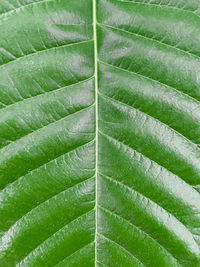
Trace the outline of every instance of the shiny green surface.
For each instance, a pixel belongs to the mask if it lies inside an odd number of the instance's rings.
[[[200,0],[187,1],[171,0],[93,0],[0,0],[0,7],[0,267],[70,267],[74,266],[87,267],[139,267],[143,266],[156,267],[200,267],[200,42]]]

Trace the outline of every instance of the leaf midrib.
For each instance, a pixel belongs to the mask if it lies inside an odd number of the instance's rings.
[[[97,232],[98,228],[97,222],[98,224],[97,212],[97,208],[98,202],[97,204],[98,195],[97,197],[98,190],[97,186],[98,166],[98,79],[97,75],[98,71],[97,69],[98,65],[97,58],[97,33],[96,28],[97,24],[96,13],[96,0],[93,0],[93,29],[94,49],[94,65],[95,89],[95,118],[96,124],[95,122],[96,130],[96,147],[95,145],[96,152],[95,156],[96,154],[95,161],[96,159],[95,166],[95,210],[95,266],[97,266]]]

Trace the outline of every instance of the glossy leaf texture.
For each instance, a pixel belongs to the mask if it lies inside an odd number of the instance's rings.
[[[177,266],[200,267],[200,4],[199,0],[125,0],[0,0],[0,7],[0,267],[74,267],[105,267],[173,267]]]

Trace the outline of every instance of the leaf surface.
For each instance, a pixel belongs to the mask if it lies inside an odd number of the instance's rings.
[[[0,266],[35,267],[66,266],[97,267],[187,266],[200,267],[200,83],[200,4],[198,0],[187,1],[169,0],[131,0],[127,1],[117,0],[1,0],[0,5],[0,187]]]

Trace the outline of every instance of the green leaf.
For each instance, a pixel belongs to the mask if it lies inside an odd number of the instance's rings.
[[[75,266],[86,267],[95,266],[124,267],[147,266],[151,267],[200,266],[200,45],[200,0],[125,0],[0,0],[0,226],[0,266],[5,267],[70,267]]]

